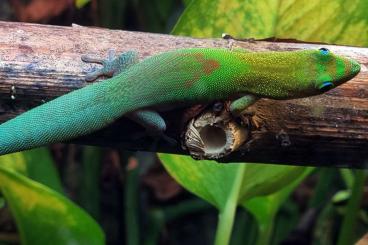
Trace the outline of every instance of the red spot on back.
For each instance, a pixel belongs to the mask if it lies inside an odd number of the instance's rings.
[[[202,53],[195,53],[194,55],[198,62],[202,64],[202,68],[203,72],[207,75],[209,75],[220,66],[219,62],[217,60],[211,59],[206,59]]]
[[[218,61],[214,60],[205,60],[205,62],[203,64],[203,70],[206,75],[209,75],[218,68],[219,68],[220,65]]]
[[[190,56],[194,57],[196,61],[200,64],[202,69],[194,72],[193,77],[185,82],[185,87],[189,88],[204,75],[209,75],[213,72],[220,67],[220,63],[217,60],[213,59],[206,59],[202,53],[193,53],[189,54],[186,54],[186,56]]]

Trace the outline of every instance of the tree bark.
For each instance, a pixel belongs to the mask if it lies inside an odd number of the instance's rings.
[[[252,107],[261,119],[261,128],[251,130],[248,142],[243,146],[241,150],[219,161],[257,162],[321,166],[365,167],[368,163],[368,103],[367,99],[368,93],[368,49],[364,48],[291,42],[241,41],[233,41],[233,46],[245,48],[252,51],[313,49],[325,47],[337,54],[356,59],[363,67],[359,75],[347,83],[322,95],[309,98],[284,101],[277,101],[262,99]],[[229,40],[220,39],[199,39],[166,35],[101,29],[76,26],[72,27],[65,27],[5,22],[0,22],[0,122],[3,122],[33,107],[73,90],[87,85],[84,78],[87,72],[95,69],[99,65],[85,64],[80,59],[81,55],[88,54],[105,58],[109,50],[113,49],[117,53],[132,50],[138,50],[141,59],[162,52],[179,48],[200,47],[229,47]],[[93,134],[76,140],[73,142],[98,145],[121,146],[135,150],[152,150],[152,140],[134,140],[133,133],[142,132],[142,128],[127,119],[123,118],[111,126]],[[180,126],[187,112],[187,108],[164,113],[168,126],[168,133],[179,138],[183,130]],[[181,147],[173,147],[163,144],[158,144],[159,151],[187,154]]]

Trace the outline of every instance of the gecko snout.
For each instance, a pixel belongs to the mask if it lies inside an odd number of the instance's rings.
[[[351,72],[353,75],[353,76],[357,75],[360,71],[361,67],[359,63],[356,61],[352,59],[350,59],[350,62]]]

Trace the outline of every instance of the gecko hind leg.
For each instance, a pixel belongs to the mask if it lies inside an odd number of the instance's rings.
[[[112,77],[124,71],[134,64],[138,63],[138,54],[134,51],[130,51],[122,53],[116,57],[114,50],[109,50],[107,59],[102,59],[85,55],[81,56],[82,61],[88,63],[92,63],[101,64],[103,68],[100,68],[86,75],[85,80],[88,81],[95,81],[98,77],[103,76]]]
[[[166,124],[164,120],[157,112],[150,110],[137,110],[126,115],[128,118],[134,121],[144,127],[147,131],[148,135],[149,135],[155,139],[154,144],[155,147],[156,145],[160,139],[162,139],[168,143],[172,146],[173,146],[177,145],[177,141],[174,139],[168,136],[164,133],[166,130]]]

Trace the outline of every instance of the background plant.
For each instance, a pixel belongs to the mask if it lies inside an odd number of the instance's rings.
[[[359,171],[328,169],[314,169],[301,167],[248,164],[236,164],[220,165],[210,161],[196,162],[188,157],[160,154],[160,158],[167,171],[185,188],[200,198],[199,199],[183,191],[169,180],[152,154],[136,154],[89,147],[55,145],[51,147],[52,156],[46,148],[0,157],[0,188],[2,193],[0,217],[8,217],[11,212],[19,232],[6,226],[12,219],[0,219],[0,240],[9,243],[20,241],[24,244],[40,244],[48,238],[42,234],[56,234],[53,239],[54,243],[63,244],[78,240],[81,244],[104,243],[104,234],[91,216],[103,227],[107,244],[120,244],[123,239],[128,244],[210,244],[215,240],[217,244],[258,244],[308,241],[318,244],[350,244],[367,230],[367,216],[365,210],[360,208],[366,173]],[[345,1],[340,0],[328,1],[221,0],[151,1],[136,0],[126,1],[113,0],[103,1],[76,1],[76,6],[69,1],[50,1],[32,0],[22,7],[22,1],[1,2],[0,15],[6,18],[69,25],[73,22],[112,28],[160,32],[199,37],[219,37],[225,32],[238,37],[266,38],[271,36],[358,46],[367,46],[368,41],[367,18],[368,1],[359,0]],[[73,211],[64,212],[56,205],[45,206],[45,200],[51,200]],[[50,225],[48,220],[54,220],[63,225],[63,232],[59,233],[57,227]],[[89,216],[61,195],[66,195],[86,210]],[[159,194],[160,184],[176,186]],[[36,11],[34,6],[40,6],[51,11]],[[78,223],[71,223],[70,219],[76,219]],[[302,181],[302,186],[292,193]],[[31,16],[26,11],[35,11]],[[303,179],[313,173],[307,181]],[[218,213],[220,222],[216,226]],[[31,193],[33,202],[29,202]],[[31,212],[29,204],[33,204]]]

